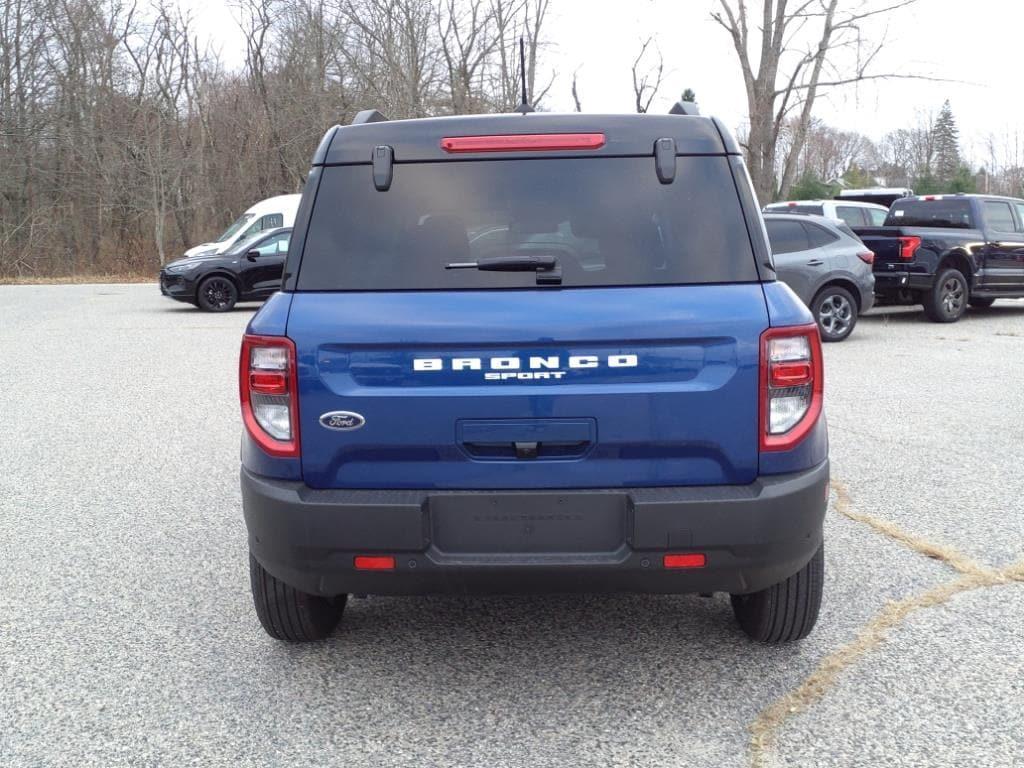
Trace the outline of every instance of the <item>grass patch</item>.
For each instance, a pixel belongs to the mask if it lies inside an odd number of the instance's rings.
[[[750,726],[751,742],[751,765],[755,768],[764,768],[776,762],[771,759],[780,729],[791,717],[804,711],[821,699],[835,686],[840,675],[881,643],[892,629],[914,612],[944,604],[956,595],[970,591],[1024,580],[1024,561],[1000,570],[980,565],[951,547],[935,544],[908,532],[889,522],[854,510],[846,486],[834,481],[837,511],[850,519],[864,524],[920,554],[944,562],[960,574],[958,578],[946,582],[917,595],[890,602],[860,630],[855,639],[828,655],[802,683],[764,709]]]
[[[93,274],[50,276],[16,276],[0,277],[0,285],[62,285],[104,283],[155,283],[156,279],[153,273],[119,273],[117,274]]]

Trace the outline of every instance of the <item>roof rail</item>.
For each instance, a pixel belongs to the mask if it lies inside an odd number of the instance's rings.
[[[694,102],[677,101],[670,110],[668,114],[677,115],[682,115],[695,116],[700,115],[698,105]]]
[[[350,124],[352,125],[387,121],[389,119],[379,111],[375,109],[359,111]]]

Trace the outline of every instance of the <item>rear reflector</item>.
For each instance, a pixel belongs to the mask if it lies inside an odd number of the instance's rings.
[[[285,394],[287,391],[287,385],[284,372],[269,372],[251,371],[249,376],[250,380],[250,388],[252,392],[256,392],[264,394]]]
[[[770,367],[770,386],[775,387],[787,387],[806,385],[812,380],[813,373],[811,363],[807,361],[796,361],[798,362],[776,363]]]
[[[597,150],[605,145],[605,135],[601,133],[580,133],[578,134],[535,134],[448,137],[441,139],[441,149],[450,153],[505,152],[575,150]]]
[[[864,252],[859,252],[857,255],[863,262],[869,265],[873,265],[875,258],[875,253],[871,251],[866,251]]]
[[[364,555],[362,556],[355,556],[354,561],[354,567],[358,570],[394,570],[396,565],[394,556],[372,556]]]
[[[702,553],[687,553],[683,554],[665,554],[663,560],[663,566],[668,569],[697,568],[705,567],[706,563],[706,556]]]

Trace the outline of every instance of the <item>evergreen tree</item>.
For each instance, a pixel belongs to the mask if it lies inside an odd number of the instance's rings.
[[[967,165],[961,165],[958,169],[948,188],[951,193],[975,193],[977,190],[977,180],[976,176]]]
[[[793,200],[807,200],[830,199],[836,194],[836,189],[823,181],[812,172],[808,171],[791,187],[789,198]]]
[[[873,177],[855,163],[845,171],[842,178],[848,188],[860,188],[871,187],[875,185],[875,181]]]
[[[933,166],[936,179],[939,184],[944,186],[951,185],[956,178],[962,165],[959,148],[959,133],[950,103],[947,99],[944,104],[932,128],[935,161]]]
[[[690,88],[686,88],[682,94],[682,101],[696,103],[696,96],[694,91]]]

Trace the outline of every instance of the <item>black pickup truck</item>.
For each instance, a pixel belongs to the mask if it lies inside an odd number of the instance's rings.
[[[927,318],[935,322],[955,322],[963,316],[969,303],[973,307],[989,307],[995,299],[1024,297],[1024,200],[991,196],[959,194],[909,197],[894,201],[883,227],[855,227],[854,231],[875,254],[874,270],[878,303],[922,304]]]

